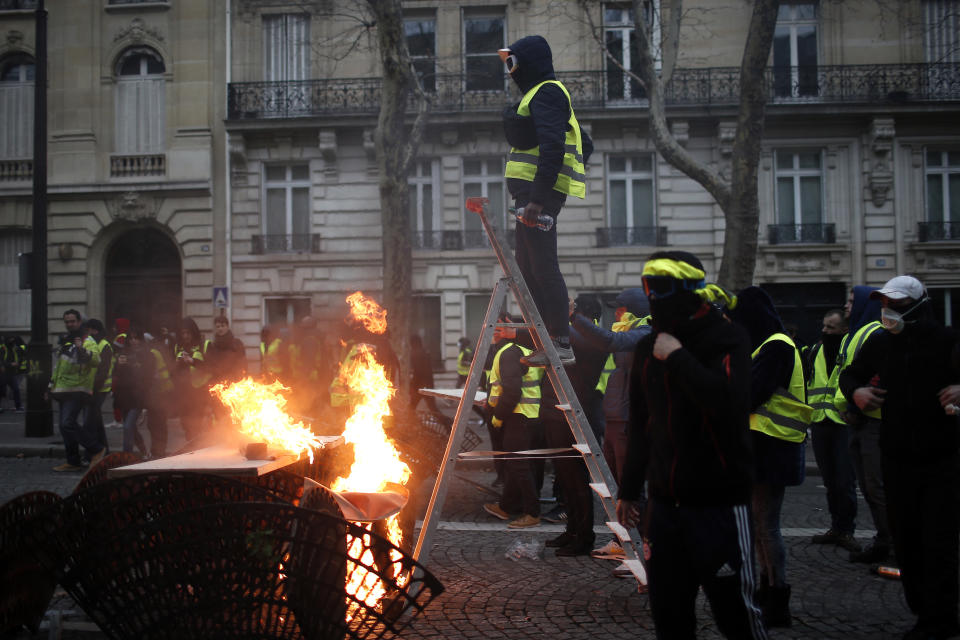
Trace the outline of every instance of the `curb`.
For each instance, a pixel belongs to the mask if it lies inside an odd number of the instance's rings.
[[[0,444],[0,458],[17,458],[32,457],[55,458],[64,458],[65,454],[64,449],[62,444],[26,445],[8,445]]]

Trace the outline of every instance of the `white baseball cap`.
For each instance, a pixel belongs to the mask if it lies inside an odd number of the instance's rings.
[[[885,297],[892,300],[901,300],[909,298],[915,300],[919,300],[923,298],[924,292],[924,288],[921,282],[914,277],[906,275],[900,275],[889,280],[881,289],[871,292],[869,296],[872,299],[877,299],[881,297]]]

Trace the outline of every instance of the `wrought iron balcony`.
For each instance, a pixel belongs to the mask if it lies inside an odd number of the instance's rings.
[[[768,241],[770,245],[785,244],[832,244],[836,243],[835,227],[834,223],[823,223],[819,224],[806,224],[794,225],[786,224],[768,225]]]
[[[960,101],[960,63],[931,64],[919,63],[892,65],[849,65],[767,68],[765,75],[765,86],[768,102],[773,105],[855,103],[884,103],[891,104]],[[228,88],[228,118],[234,120],[308,117],[344,114],[373,115],[380,110],[380,78],[346,78],[293,81],[231,83]],[[676,69],[665,89],[665,100],[668,106],[736,106],[739,101],[739,68]],[[635,89],[627,90],[621,74],[611,74],[605,71],[573,71],[556,74],[570,92],[578,108],[635,108],[647,105],[643,92]],[[432,109],[437,112],[495,112],[518,97],[507,75],[502,78],[502,90],[468,91],[465,75],[445,74],[435,76]],[[483,85],[501,86],[500,80]]]
[[[257,255],[287,253],[320,253],[320,234],[301,234],[283,235],[271,234],[269,235],[254,235],[251,239],[251,253]]]
[[[441,230],[443,231],[413,232],[411,242],[413,250],[433,250],[456,251],[479,248],[489,248],[490,244],[485,232],[481,230]],[[506,232],[506,239],[509,246],[515,249],[515,231],[509,228]]]
[[[37,0],[0,0],[0,11],[25,10],[35,10],[37,7]]]
[[[936,222],[926,222],[918,223],[918,241],[923,242],[946,241],[955,241],[960,240],[960,222],[938,221]]]
[[[604,227],[596,229],[596,246],[600,248],[624,246],[667,246],[667,228],[663,226],[652,226],[650,227]]]

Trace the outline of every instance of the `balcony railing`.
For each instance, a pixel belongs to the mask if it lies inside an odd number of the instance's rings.
[[[0,11],[21,10],[35,10],[37,7],[37,0],[0,0]]]
[[[456,251],[479,248],[489,248],[490,244],[485,232],[481,230],[441,230],[443,231],[413,232],[411,242],[413,250],[433,250]],[[506,240],[510,248],[515,248],[515,231],[509,228],[506,232]]]
[[[652,226],[650,227],[605,227],[596,229],[596,246],[600,248],[624,246],[667,246],[667,228],[663,226]]]
[[[0,160],[0,182],[19,182],[32,180],[33,175],[33,163],[32,159],[11,159],[7,160]]]
[[[140,177],[165,176],[165,154],[148,154],[146,155],[114,155],[110,157],[110,177]]]
[[[767,99],[772,105],[783,104],[882,103],[895,104],[960,100],[960,63],[914,64],[821,66],[767,68],[764,80]],[[228,86],[228,117],[233,120],[306,117],[339,114],[370,115],[379,112],[381,81],[377,78],[346,78],[293,81],[232,83]],[[739,68],[676,69],[665,89],[665,101],[668,106],[736,106],[739,102]],[[627,90],[620,74],[610,74],[604,71],[575,71],[556,74],[572,94],[578,109],[643,107],[647,103],[642,91]],[[456,74],[434,76],[433,110],[440,112],[500,111],[506,103],[517,101],[518,97],[507,75],[500,81],[485,84],[504,88],[484,91],[468,91],[465,76]]]
[[[294,234],[288,235],[270,234],[268,235],[254,235],[251,239],[251,254],[256,255],[290,253],[320,253],[320,234]]]
[[[918,240],[921,242],[946,241],[953,241],[960,240],[960,222],[936,221],[938,222],[926,222],[918,223]]]
[[[821,224],[806,224],[794,225],[786,224],[768,225],[768,241],[770,245],[785,244],[832,244],[836,243],[835,226],[832,222]]]

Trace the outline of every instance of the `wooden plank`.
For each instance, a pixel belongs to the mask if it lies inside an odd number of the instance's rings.
[[[463,393],[463,388],[447,389],[440,389],[420,388],[418,392],[422,395],[435,397],[448,400],[460,401]],[[474,398],[474,405],[482,406],[486,403],[487,396],[486,392],[476,390]]]
[[[216,445],[183,454],[151,460],[127,466],[109,469],[106,475],[111,478],[145,474],[169,472],[193,472],[229,476],[260,476],[292,464],[300,459],[299,455],[288,453],[275,454],[269,460],[248,460],[236,446]],[[339,446],[343,441],[343,436],[318,436],[324,448]]]

